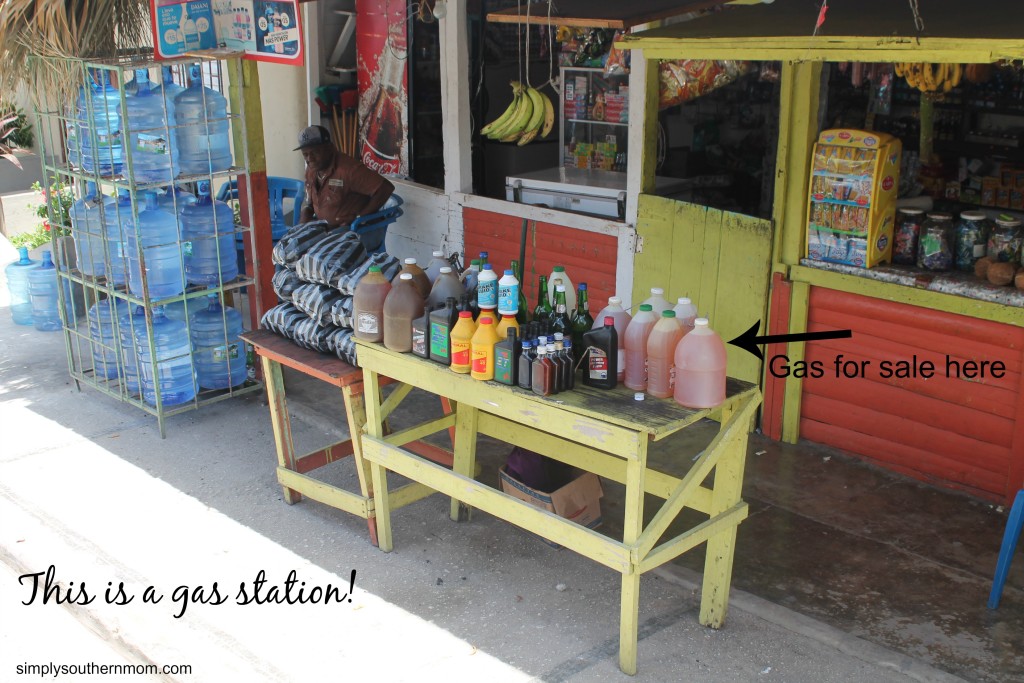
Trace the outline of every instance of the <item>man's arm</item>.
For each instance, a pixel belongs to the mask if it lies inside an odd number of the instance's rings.
[[[314,220],[315,216],[313,207],[311,201],[309,189],[306,186],[299,216],[299,223],[305,223]]]
[[[380,185],[378,189],[369,197],[364,207],[360,210],[359,215],[364,216],[377,212],[383,207],[394,191],[394,185],[385,179]]]

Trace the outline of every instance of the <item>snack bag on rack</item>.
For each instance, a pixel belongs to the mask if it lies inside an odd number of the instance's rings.
[[[692,100],[720,87],[732,82],[749,71],[751,67],[750,62],[736,61],[688,59],[689,60],[661,61],[659,69],[660,88],[659,93],[659,108],[663,109]]]
[[[621,76],[628,75],[629,71],[629,58],[630,52],[621,50],[615,47],[615,41],[618,41],[624,33],[620,30],[615,32],[612,42],[612,47],[607,56],[603,74],[606,78],[610,76]]]

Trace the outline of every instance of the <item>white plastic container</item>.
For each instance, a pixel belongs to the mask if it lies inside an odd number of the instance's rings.
[[[432,286],[433,285],[440,273],[440,269],[443,267],[450,267],[450,263],[444,258],[444,251],[437,250],[432,252],[432,258],[425,272]]]
[[[625,346],[626,330],[633,317],[621,306],[621,297],[613,296],[608,299],[608,304],[594,317],[594,321],[603,321],[607,315],[613,318],[618,340],[617,367],[617,382],[623,382],[625,378]]]
[[[498,313],[502,315],[510,315],[514,316],[518,313],[519,301],[520,283],[511,269],[506,269],[502,277],[498,282]]]
[[[673,391],[674,399],[682,405],[691,408],[712,408],[722,403],[725,399],[726,373],[726,347],[721,337],[708,326],[708,318],[696,318],[694,330],[683,337],[675,348],[674,361],[676,376]]]
[[[676,304],[673,309],[676,313],[677,319],[683,326],[692,330],[695,325],[694,321],[698,316],[697,308],[688,297],[679,297]]]
[[[664,298],[664,288],[654,287],[650,291],[650,296],[645,300],[642,303],[651,305],[654,314],[660,318],[663,311],[673,309],[672,305]]]
[[[557,285],[556,278],[566,287],[566,300],[567,310],[571,312],[575,310],[577,303],[576,287],[572,282],[565,270],[564,266],[559,266],[554,267],[552,272],[547,281],[549,299],[554,307],[554,300],[555,286]]]
[[[485,263],[479,274],[477,282],[477,304],[481,310],[492,310],[498,307],[498,276],[493,270],[491,264]]]

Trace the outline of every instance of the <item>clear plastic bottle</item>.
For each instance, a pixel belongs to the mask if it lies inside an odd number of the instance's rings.
[[[652,309],[656,316],[660,316],[663,311],[672,309],[672,305],[664,298],[664,289],[657,287],[650,288],[650,295],[643,303],[651,305]]]
[[[444,252],[439,250],[432,251],[432,258],[425,272],[432,286],[435,282],[440,274],[440,269],[443,267],[450,267],[450,264],[444,256]]]
[[[209,306],[204,310],[194,314],[189,322],[189,330],[194,350],[193,356],[198,385],[205,389],[225,389],[243,384],[247,377],[246,359],[243,344],[239,337],[243,330],[242,315],[233,308],[221,306],[217,296],[209,296]]]
[[[232,208],[226,203],[213,199],[210,192],[210,184],[208,180],[198,182],[198,199],[196,203],[181,208],[178,219],[181,237],[186,280],[190,284],[213,286],[230,282],[238,277],[238,265],[235,247],[234,221]]]
[[[674,360],[675,349],[683,335],[683,328],[676,318],[674,311],[670,308],[662,311],[661,317],[651,330],[647,343],[648,371],[647,393],[658,398],[668,398],[673,396],[675,375]]]
[[[232,166],[229,125],[227,117],[227,99],[215,90],[203,86],[200,65],[192,65],[189,70],[190,86],[175,98],[174,116],[177,124],[177,136],[180,169],[183,174],[207,174],[228,169]]]
[[[548,294],[549,300],[553,302],[555,300],[556,286],[560,284],[566,287],[566,305],[568,311],[574,311],[577,305],[576,290],[563,265],[556,265],[547,280]]]
[[[600,311],[594,319],[600,321],[610,315],[614,320],[614,325],[617,335],[618,343],[617,366],[617,381],[623,382],[625,378],[625,349],[624,342],[627,329],[633,317],[622,306],[621,297],[614,296],[609,298],[606,307]]]
[[[127,242],[129,273],[129,287],[133,295],[140,297],[144,296],[141,264],[139,258],[140,242],[146,271],[146,285],[149,297],[155,300],[176,296],[184,291],[185,285],[182,261],[182,249],[179,240],[178,222],[172,214],[158,208],[155,192],[145,192],[145,209],[139,212],[136,222],[136,229],[128,231]]]
[[[647,391],[647,343],[651,330],[658,321],[658,317],[654,315],[650,304],[641,304],[638,313],[632,319],[627,327],[623,340],[623,344],[625,352],[625,369],[623,382],[627,388],[636,391]]]
[[[6,265],[5,274],[9,295],[11,315],[14,323],[18,325],[33,325],[32,306],[29,291],[29,282],[28,277],[31,271],[39,267],[39,262],[29,258],[27,247],[18,247],[19,260]]]
[[[710,329],[707,318],[696,318],[694,330],[685,336],[678,344],[674,352],[675,376],[674,397],[677,402],[686,407],[699,409],[712,408],[722,403],[725,399],[727,353],[725,344],[718,334]]]
[[[537,346],[537,356],[531,365],[531,389],[538,395],[546,396],[554,393],[554,388],[555,384],[554,377],[555,367],[551,360],[547,358],[547,346]]]
[[[692,330],[694,327],[694,321],[698,316],[698,312],[696,307],[688,297],[679,297],[676,304],[673,309],[676,313],[677,320],[686,328]]]
[[[143,399],[148,405],[157,405],[157,390],[163,406],[179,405],[194,399],[197,391],[192,354],[192,345],[184,323],[166,318],[160,305],[153,308],[151,327],[155,349],[155,356],[151,354],[147,330],[144,324],[135,328],[135,343],[138,355],[139,377]]]
[[[379,343],[383,341],[384,319],[383,309],[386,298],[391,289],[391,285],[379,266],[371,266],[368,273],[360,279],[355,291],[353,301],[353,309],[355,325],[353,332],[356,338]]]
[[[412,348],[412,320],[422,317],[424,310],[424,301],[411,273],[404,272],[399,275],[399,280],[387,295],[383,308],[383,343],[389,349],[401,352],[409,352]]]
[[[61,321],[58,289],[60,285],[56,268],[51,259],[49,251],[43,251],[39,267],[28,271],[29,294],[31,301],[33,324],[37,331],[60,331],[63,326]]]

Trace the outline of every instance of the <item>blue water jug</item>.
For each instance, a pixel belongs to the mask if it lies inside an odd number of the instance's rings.
[[[183,322],[187,322],[194,314],[207,309],[208,303],[206,297],[199,296],[180,301],[164,304],[164,314],[167,318]]]
[[[190,332],[194,350],[193,358],[199,386],[205,389],[224,389],[244,383],[247,377],[246,360],[244,346],[239,337],[242,332],[242,315],[235,309],[222,307],[216,296],[211,296],[209,307],[193,316],[190,322]]]
[[[79,86],[78,95],[73,105],[68,106],[66,113],[65,128],[66,140],[67,160],[70,168],[81,168],[81,153],[79,140],[81,127],[86,124],[83,114],[86,110],[85,99],[85,86]]]
[[[158,206],[162,209],[177,216],[183,208],[196,203],[197,199],[193,194],[176,186],[168,186],[162,194],[158,195]]]
[[[137,183],[168,183],[179,174],[177,144],[175,138],[175,123],[173,107],[168,107],[165,98],[150,89],[148,69],[136,69],[135,74],[137,93],[126,99],[127,119],[125,129],[129,145],[127,158],[131,168],[126,170]]]
[[[39,262],[29,258],[27,247],[18,247],[19,260],[8,264],[5,269],[5,274],[9,295],[10,309],[14,324],[33,325],[32,307],[29,292],[29,273],[39,267]]]
[[[40,266],[28,272],[29,290],[34,328],[40,331],[57,331],[63,329],[59,310],[58,278],[57,271],[50,257],[50,251],[43,251]]]
[[[126,300],[108,298],[97,301],[86,313],[89,324],[89,337],[91,342],[94,373],[97,378],[113,379],[119,376],[120,341],[115,320],[129,314],[130,306]]]
[[[116,200],[104,205],[103,214],[103,237],[106,249],[106,278],[115,285],[124,285],[127,281],[128,266],[126,241],[128,234],[134,231],[134,224],[131,197],[128,190],[120,189]]]
[[[215,90],[203,86],[200,67],[194,64],[190,69],[190,86],[175,98],[175,119],[178,125],[177,134],[180,170],[184,174],[207,174],[231,168],[232,161],[226,98]]]
[[[163,407],[177,405],[193,400],[197,392],[192,357],[192,346],[184,323],[166,318],[161,305],[153,308],[151,328],[155,350],[155,356],[151,354],[149,338],[145,326],[135,328],[135,341],[138,354],[138,363],[143,400],[150,405],[156,405],[156,397],[159,390]]]
[[[145,335],[146,323],[145,307],[135,306],[131,313],[120,314],[118,320],[118,331],[122,362],[122,371],[126,389],[129,394],[140,394],[140,388],[138,366],[138,352],[134,337],[141,330],[141,334]]]
[[[162,84],[156,85],[151,83],[151,90],[155,93],[160,94],[168,101],[168,106],[173,108],[174,104],[174,99],[182,92],[186,89],[175,83],[173,79],[172,67],[168,66],[163,66],[161,70],[162,72]]]
[[[106,273],[107,249],[105,242],[105,231],[104,216],[109,207],[116,203],[114,199],[99,192],[94,182],[87,182],[85,196],[73,203],[69,211],[72,233],[75,243],[78,270],[85,275],[93,277],[103,277]]]
[[[145,209],[140,211],[135,222],[135,230],[128,231],[126,243],[129,269],[129,287],[133,295],[144,297],[144,290],[137,239],[141,241],[149,297],[156,300],[179,295],[185,290],[181,258],[182,250],[178,234],[178,225],[173,214],[159,209],[155,192],[145,192]]]
[[[198,201],[194,205],[182,207],[179,217],[183,246],[186,279],[189,284],[206,285],[216,285],[234,280],[238,275],[238,266],[234,243],[235,236],[232,208],[227,204],[211,198],[209,181],[199,181],[198,186]]]
[[[118,174],[122,170],[123,152],[121,132],[120,92],[110,83],[110,71],[97,69],[92,73],[92,82],[88,92],[88,99],[84,99],[78,117],[84,124],[79,128],[78,144],[81,157],[81,166],[85,171],[102,176],[110,176]]]

